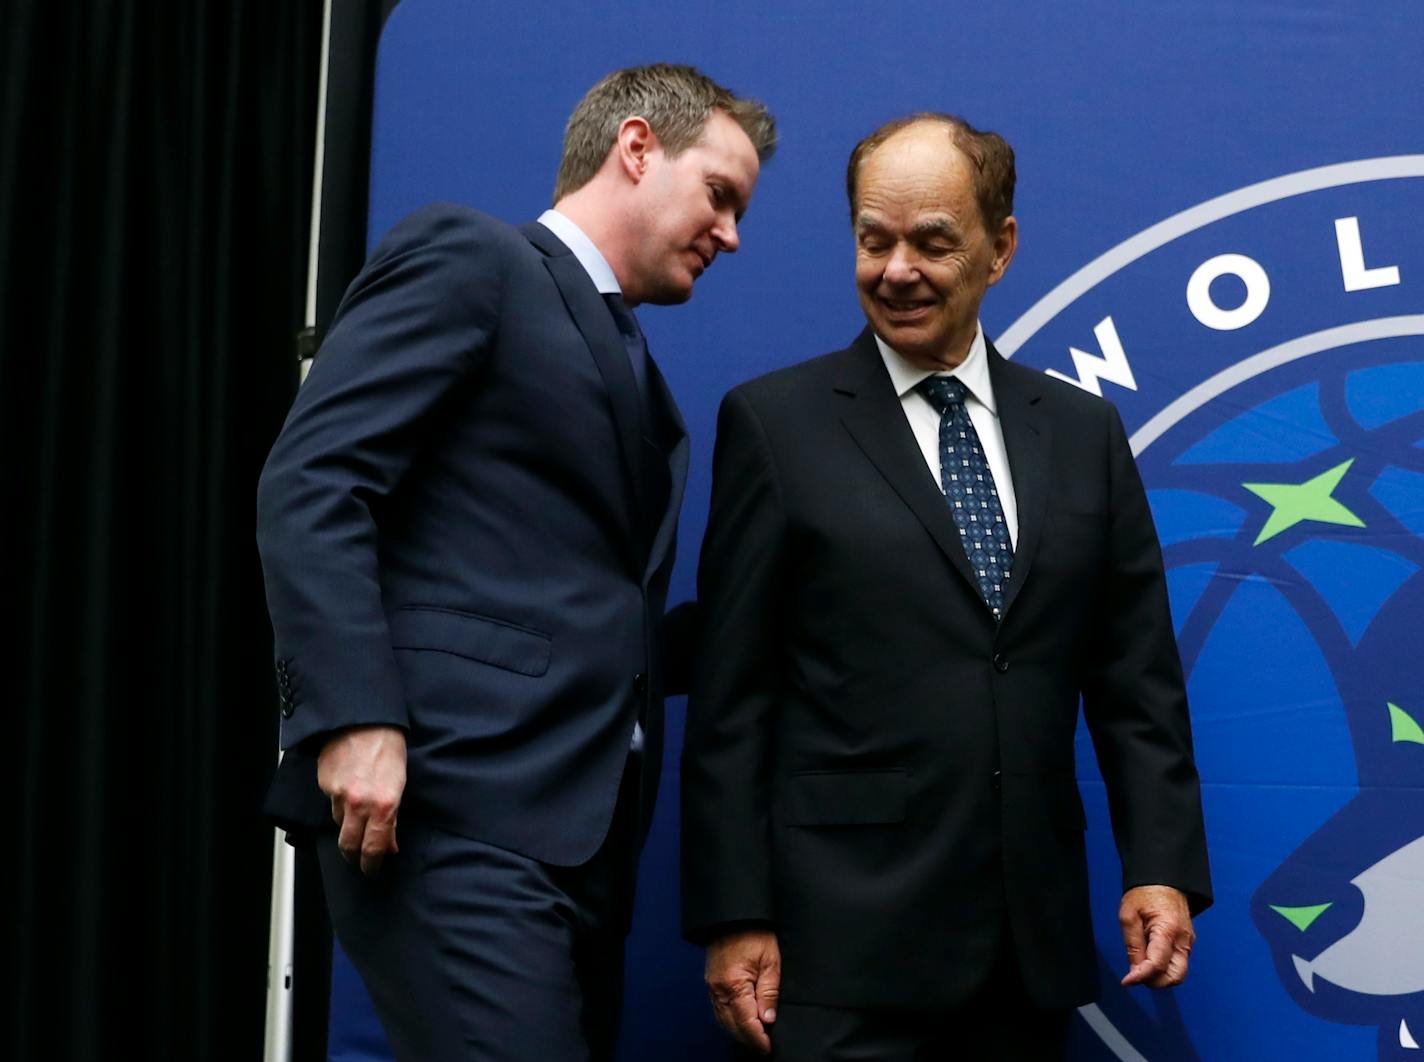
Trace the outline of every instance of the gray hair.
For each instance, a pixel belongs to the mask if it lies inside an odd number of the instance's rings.
[[[847,167],[846,182],[852,222],[856,221],[859,172],[868,156],[897,133],[921,123],[940,124],[947,127],[951,141],[970,161],[974,176],[974,192],[986,231],[995,235],[1012,212],[1016,178],[1014,151],[1005,139],[997,133],[978,130],[957,115],[940,112],[919,112],[887,122],[860,141],[852,151]]]

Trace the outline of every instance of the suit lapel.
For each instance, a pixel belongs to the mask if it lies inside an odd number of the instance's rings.
[[[644,438],[643,445],[664,468],[668,483],[667,501],[653,534],[644,573],[645,583],[660,566],[672,543],[686,483],[690,448],[685,425],[679,409],[656,363],[649,358],[650,382],[654,395],[654,404],[661,409],[664,423],[651,426],[656,440]]]
[[[943,553],[979,599],[980,591],[944,496],[928,468],[876,346],[872,332],[867,328],[845,353],[833,387],[840,400],[841,420],[851,437],[930,534]]]
[[[1011,574],[1005,594],[1005,616],[1012,605],[1027,577],[1039,547],[1047,505],[1049,484],[1047,473],[1051,441],[1050,426],[1038,406],[1041,396],[1033,371],[1008,364],[989,343],[987,350],[991,380],[1013,481],[1018,517],[1018,537]]]
[[[645,469],[645,436],[638,392],[623,339],[606,305],[578,259],[544,226],[532,221],[519,229],[546,257],[544,261],[572,318],[583,337],[606,386],[626,477],[630,485],[634,509],[634,527],[641,530],[649,527],[655,517],[650,511],[649,484]],[[640,563],[645,557],[646,539],[639,533]]]

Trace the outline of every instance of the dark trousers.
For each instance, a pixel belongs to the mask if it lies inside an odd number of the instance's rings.
[[[1031,1003],[1007,937],[986,983],[964,1005],[943,1011],[908,1011],[830,1007],[780,1002],[772,1030],[773,1058],[779,1062],[1058,1062],[1064,1055],[1073,1009],[1042,1009]]]
[[[403,813],[398,827],[399,855],[387,859],[378,876],[367,879],[337,851],[334,831],[318,837],[317,850],[333,928],[365,984],[397,1058],[403,1062],[612,1060],[615,1051],[622,998],[624,943],[630,920],[635,873],[639,762],[634,755],[625,773],[609,835],[591,862],[563,869],[435,828],[413,813]]]

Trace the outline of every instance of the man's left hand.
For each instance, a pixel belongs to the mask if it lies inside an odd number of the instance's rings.
[[[1130,968],[1121,983],[1126,986],[1144,983],[1153,988],[1169,987],[1181,984],[1187,976],[1189,954],[1195,938],[1186,896],[1177,889],[1163,885],[1143,885],[1125,892],[1120,906],[1119,917]]]

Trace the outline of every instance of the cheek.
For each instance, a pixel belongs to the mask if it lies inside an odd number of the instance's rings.
[[[931,278],[933,286],[947,299],[954,299],[960,296],[967,286],[968,272],[965,262],[961,260],[946,264],[935,270]]]

